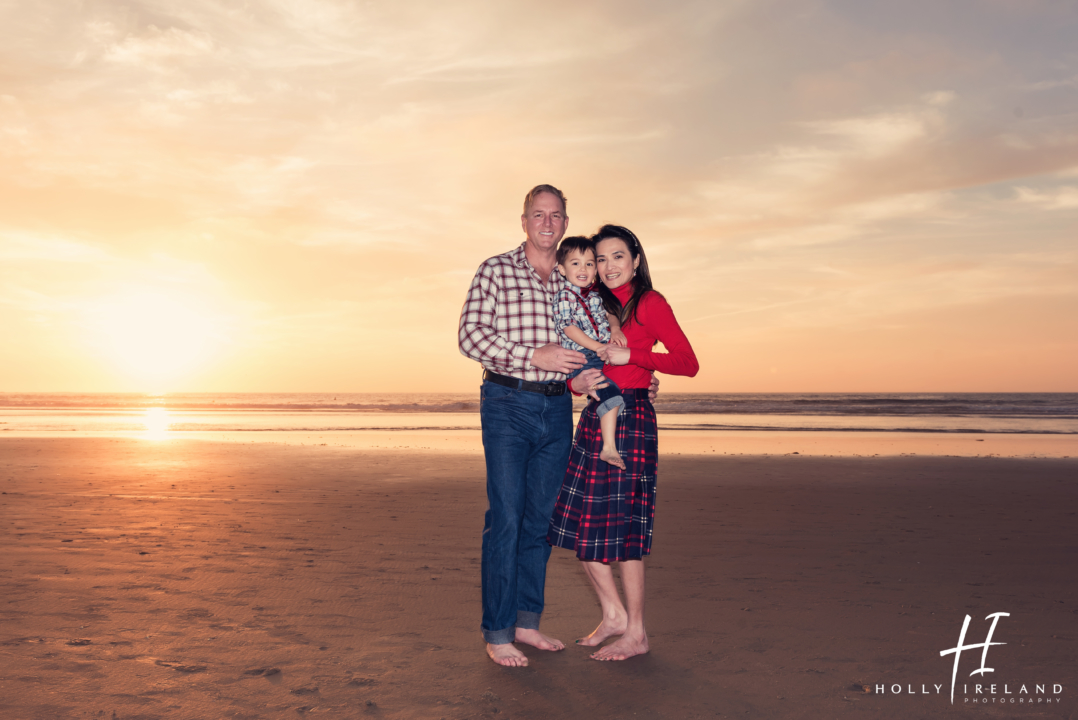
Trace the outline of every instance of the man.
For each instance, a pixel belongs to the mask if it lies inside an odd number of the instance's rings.
[[[553,297],[565,282],[556,269],[556,249],[567,228],[566,200],[561,191],[550,185],[538,185],[526,195],[521,223],[527,240],[515,250],[487,259],[476,272],[461,314],[458,338],[461,352],[484,365],[484,380],[481,390],[481,422],[486,463],[488,504],[482,540],[482,630],[490,658],[505,667],[526,667],[529,659],[512,643],[519,642],[550,651],[562,650],[565,644],[538,631],[543,608],[546,566],[551,550],[546,538],[549,520],[568,463],[573,427],[571,398],[563,376],[584,365],[584,354],[560,347],[555,330],[551,310]],[[582,395],[601,373],[593,368],[573,378],[573,390]]]

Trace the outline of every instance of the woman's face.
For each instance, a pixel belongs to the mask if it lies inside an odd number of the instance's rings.
[[[613,289],[623,285],[631,280],[639,263],[639,256],[634,260],[625,242],[619,238],[608,238],[600,241],[596,247],[596,261],[598,276],[608,288]]]

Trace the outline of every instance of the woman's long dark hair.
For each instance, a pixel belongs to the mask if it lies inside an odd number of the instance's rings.
[[[639,259],[639,264],[632,280],[633,290],[628,302],[624,306],[605,284],[600,283],[599,289],[600,295],[608,312],[618,316],[623,326],[630,321],[638,322],[637,315],[640,300],[647,292],[656,292],[653,287],[646,256],[638,238],[628,229],[622,226],[608,224],[603,226],[589,239],[596,247],[601,240],[617,238],[622,240],[629,250],[633,260]]]

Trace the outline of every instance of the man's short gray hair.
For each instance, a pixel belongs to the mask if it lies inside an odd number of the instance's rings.
[[[536,186],[527,193],[524,200],[523,213],[527,214],[534,199],[540,194],[547,193],[554,195],[561,201],[563,207],[563,211],[567,213],[567,200],[564,194],[557,188],[548,184],[541,184]]]

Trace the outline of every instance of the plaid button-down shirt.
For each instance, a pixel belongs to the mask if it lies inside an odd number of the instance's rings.
[[[567,284],[555,268],[552,272],[547,286],[543,285],[536,270],[527,262],[523,243],[515,250],[490,258],[480,266],[471,284],[461,314],[458,336],[459,347],[462,354],[481,363],[483,367],[493,372],[533,382],[563,381],[565,374],[537,369],[530,364],[535,348],[559,341],[551,311],[554,296]]]

